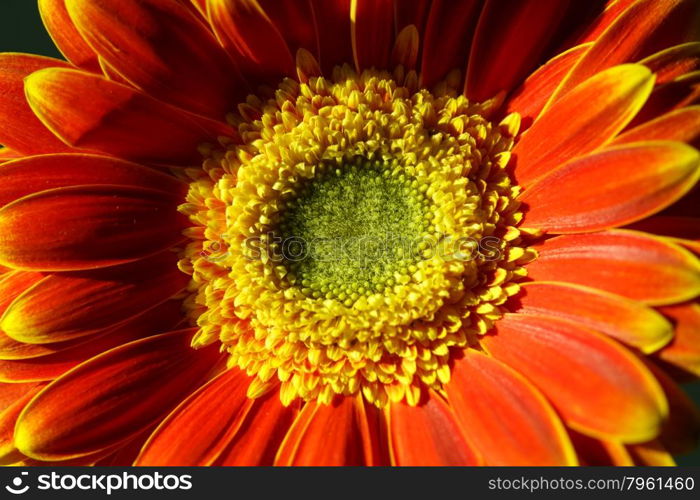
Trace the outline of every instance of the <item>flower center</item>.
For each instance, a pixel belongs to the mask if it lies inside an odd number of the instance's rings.
[[[200,329],[192,344],[195,348],[218,341],[229,355],[229,362],[256,376],[248,392],[253,398],[275,382],[281,384],[280,396],[286,405],[297,398],[329,403],[336,394],[359,394],[378,406],[403,399],[414,405],[428,388],[439,392],[450,377],[450,357],[462,348],[478,345],[478,340],[504,312],[503,303],[518,290],[517,281],[525,275],[523,267],[535,254],[522,246],[519,229],[518,186],[513,186],[505,170],[519,122],[517,114],[496,125],[485,119],[486,105],[471,103],[445,82],[433,93],[415,87],[416,77],[368,70],[359,75],[346,66],[335,69],[332,81],[319,77],[300,83],[286,79],[269,99],[249,98],[230,119],[241,137],[223,140],[220,147],[202,148],[207,155],[202,169],[188,171],[191,181],[187,202],[180,207],[194,222],[187,234],[192,239],[181,259],[181,269],[193,276],[186,311]]]
[[[420,258],[432,233],[430,202],[420,189],[417,180],[403,173],[402,169],[367,161],[359,157],[350,165],[337,167],[322,164],[318,174],[303,186],[281,214],[277,240],[281,244],[279,249],[288,273],[286,277],[289,284],[299,284],[308,297],[340,300],[349,307],[361,296],[381,292],[394,283],[396,275],[407,276]]]

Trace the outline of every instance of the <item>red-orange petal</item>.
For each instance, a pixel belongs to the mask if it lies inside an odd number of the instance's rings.
[[[36,71],[47,68],[56,67],[69,67],[65,62],[46,57],[24,54],[2,53],[0,57],[0,143],[20,153],[27,154],[35,154],[70,151],[72,148],[64,143],[42,124],[40,120],[36,117],[26,101],[24,87],[24,79]]]
[[[14,441],[14,432],[15,426],[18,416],[32,398],[42,389],[43,385],[27,384],[29,386],[23,395],[19,397],[8,406],[0,411],[0,465],[9,465],[15,462],[21,461],[24,457],[15,446]],[[26,384],[16,384],[23,387]]]
[[[297,0],[290,2],[281,2],[277,0],[258,0],[265,13],[270,19],[274,26],[278,29],[293,55],[300,48],[306,49],[318,59],[318,44],[316,31],[313,21],[314,15],[311,4],[311,0]]]
[[[467,350],[463,359],[455,361],[450,381],[446,388],[449,402],[470,441],[483,457],[486,465],[549,465],[577,465],[576,456],[565,429],[556,413],[540,392],[522,376],[497,360],[473,350]]]
[[[18,360],[0,360],[0,380],[7,382],[33,382],[53,380],[81,363],[108,350],[138,339],[172,330],[182,319],[181,303],[177,301],[169,301],[122,325],[108,330],[101,334],[95,334],[83,342],[73,342],[61,344],[53,344],[55,352]],[[64,348],[54,347],[64,344]]]
[[[672,320],[675,325],[675,334],[672,341],[663,349],[655,355],[663,361],[683,371],[700,378],[700,303],[690,302],[682,304],[661,307],[659,311]]]
[[[376,458],[374,452],[374,443],[369,442],[372,434],[369,427],[372,423],[367,417],[362,398],[348,397],[338,397],[331,405],[319,404],[315,401],[307,402],[295,420],[284,439],[275,458],[275,465],[288,466],[292,465],[305,466],[333,466],[374,465]]]
[[[253,89],[261,83],[276,85],[284,76],[292,77],[295,75],[294,58],[283,36],[257,0],[209,0],[208,5],[208,13],[213,30]]]
[[[528,128],[541,112],[552,93],[561,80],[590,47],[592,43],[588,43],[575,46],[551,59],[530,75],[513,93],[506,103],[508,113],[517,112],[521,115],[523,122],[522,128]]]
[[[666,83],[686,73],[692,72],[700,69],[700,42],[692,42],[675,46],[654,54],[639,61],[639,63],[648,67],[656,76],[656,85]]]
[[[572,160],[534,182],[518,199],[526,205],[523,227],[540,229],[550,233],[560,234],[596,231],[629,224],[649,216],[672,204],[690,190],[700,178],[700,152],[680,142],[660,141],[649,141],[606,148],[602,151]]]
[[[350,13],[351,19],[351,37],[355,66],[358,71],[371,68],[383,69],[387,67],[394,37],[394,0],[352,0]]]
[[[644,44],[663,23],[666,18],[677,8],[681,5],[683,0],[639,0],[626,9],[597,39],[593,45],[564,79],[553,94],[550,102],[554,102],[573,90],[578,85],[595,74],[619,64],[636,60]]]
[[[5,274],[0,277],[0,318],[4,314],[9,305],[19,296],[29,288],[43,279],[44,275],[40,273],[18,271]],[[0,329],[0,359],[15,359],[50,353],[53,352],[53,349],[35,349],[13,339]]]
[[[0,207],[32,193],[56,188],[80,185],[112,185],[142,187],[181,195],[183,200],[187,191],[187,185],[174,177],[137,164],[114,158],[83,154],[53,154],[20,158],[6,163],[0,169]]]
[[[418,58],[419,50],[419,34],[415,25],[409,25],[402,29],[397,35],[392,52],[390,65],[393,67],[400,65],[406,70],[415,70]]]
[[[466,68],[470,47],[482,4],[480,0],[466,0],[459,2],[458,8],[452,0],[433,0],[426,23],[424,40],[421,40],[422,49],[420,82],[422,86],[430,88],[444,79],[451,70]]]
[[[619,442],[611,440],[601,440],[584,435],[572,430],[568,430],[582,466],[633,466],[633,461],[624,445]]]
[[[635,127],[669,112],[689,106],[700,104],[700,69],[680,76],[654,89],[649,98],[632,122],[630,123],[630,127]]]
[[[47,127],[68,144],[94,151],[99,151],[128,159],[170,164],[188,164],[202,162],[198,146],[204,142],[216,140],[217,135],[231,135],[232,131],[223,124],[181,111],[134,89],[99,76],[76,70],[51,68],[34,72],[24,81],[27,99],[33,111]]]
[[[169,251],[151,258],[120,266],[99,270],[68,273],[52,274],[29,288],[12,302],[0,319],[0,327],[9,336],[19,341],[30,343],[52,343],[70,340],[122,324],[164,302],[183,290],[188,282],[188,277],[177,268],[177,255]]]
[[[407,2],[403,1],[395,2],[395,25],[397,34],[406,27],[413,24],[417,29],[419,35],[419,39],[422,43],[432,0],[414,0]]]
[[[210,31],[189,9],[180,3],[169,0],[141,0],[137,2],[125,2],[121,0],[66,0],[66,5],[71,18],[82,35],[89,44],[120,75],[148,94],[196,113],[220,120],[234,107],[242,89],[234,68]]]
[[[560,281],[593,287],[652,305],[670,304],[690,299],[700,294],[700,263],[690,252],[673,244],[640,232],[625,230],[612,230],[598,233],[562,236],[550,239],[537,246],[539,257],[527,266],[528,276],[535,281]]]
[[[237,432],[254,402],[245,394],[252,379],[237,367],[224,372],[195,392],[175,409],[158,427],[151,435],[134,464],[145,466],[193,466],[210,465],[218,456]]]
[[[638,0],[605,0],[605,6],[602,11],[597,14],[596,18],[580,27],[580,31],[576,32],[569,42],[563,45],[567,47],[574,44],[586,43],[596,41],[605,30],[614,22],[618,19],[620,15],[628,9],[630,5]]]
[[[520,140],[513,151],[517,158],[515,175],[520,185],[527,186],[568,160],[589,152],[610,141],[633,118],[648,96],[653,86],[653,77],[650,70],[640,65],[621,65],[602,72],[587,80],[544,112]],[[587,106],[580,106],[583,101]]]
[[[56,46],[66,59],[76,66],[94,72],[100,72],[100,66],[97,56],[94,51],[85,41],[76,28],[69,16],[66,6],[66,0],[38,0],[38,6],[42,21]]]
[[[647,366],[654,375],[663,389],[669,405],[669,416],[662,428],[661,433],[658,439],[667,450],[675,454],[687,453],[693,451],[697,446],[700,439],[700,411],[696,404],[676,382],[663,370],[651,362],[646,362]]]
[[[673,325],[654,309],[633,300],[591,288],[566,283],[548,282],[531,282],[523,284],[521,293],[516,297],[510,310],[522,314],[547,315],[569,320],[583,326],[604,333],[646,353],[654,352],[669,342],[673,337]]]
[[[0,276],[0,317],[15,299],[30,287],[42,280],[45,276],[41,273],[20,271],[14,271]]]
[[[63,460],[88,455],[126,441],[154,423],[183,399],[197,386],[220,358],[216,347],[194,350],[189,345],[194,330],[184,330],[139,340],[109,351],[88,361],[51,383],[30,402],[19,417],[15,431],[15,442],[18,449],[27,456],[40,460]]]
[[[700,254],[700,218],[696,217],[664,215],[659,215],[641,221],[630,226],[630,229],[638,230],[665,237],[675,243],[683,246],[691,250],[697,254]]]
[[[0,147],[0,164],[4,163],[10,160],[21,158],[23,155],[20,153],[14,151],[9,148],[5,147]]]
[[[482,461],[477,452],[467,440],[454,412],[437,394],[432,393],[425,401],[414,407],[402,402],[391,404],[387,411],[389,438],[393,464],[401,466],[454,466],[477,465]]]
[[[298,404],[285,406],[281,403],[279,391],[273,390],[256,400],[236,434],[228,446],[221,454],[217,460],[215,465],[228,466],[267,466],[272,464],[282,442],[298,413]]]
[[[119,186],[93,186],[87,185],[47,190],[22,198],[0,209],[0,263],[21,269],[34,270],[76,270],[91,269],[124,263],[154,254],[183,240],[182,231],[187,225],[187,219],[176,211],[181,200],[179,196],[149,189]]]
[[[544,316],[508,314],[497,322],[494,334],[483,337],[481,341],[493,356],[515,369],[535,384],[552,403],[567,424],[574,429],[597,438],[620,440],[624,442],[643,442],[655,437],[668,413],[668,406],[662,390],[657,381],[634,355],[609,338],[565,320]]]
[[[32,383],[28,383],[24,384],[20,383],[16,384],[0,383],[0,411],[3,411],[16,401],[34,388],[38,384]]]
[[[0,330],[0,360],[25,360],[53,354],[60,351],[90,340],[89,336],[79,338],[73,341],[55,343],[51,344],[29,344],[13,339]]]
[[[318,38],[320,62],[324,75],[329,76],[334,66],[349,63],[353,60],[351,36],[351,25],[350,16],[351,0],[310,0],[313,13],[313,18]]]
[[[689,143],[697,147],[700,143],[700,106],[691,106],[674,110],[641,124],[622,133],[613,140],[611,145],[616,145],[642,141],[667,140]]]
[[[627,446],[628,451],[634,460],[635,465],[648,466],[675,466],[676,463],[671,454],[664,447],[659,440],[652,440],[650,442]]]
[[[487,0],[480,16],[470,53],[465,85],[465,94],[470,100],[483,101],[493,97],[504,91],[508,91],[520,83],[537,64],[542,56],[551,43],[552,36],[557,32],[569,6],[568,0],[538,0],[532,1],[514,0]]]

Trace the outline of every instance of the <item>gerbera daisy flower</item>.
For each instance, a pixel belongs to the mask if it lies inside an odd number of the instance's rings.
[[[529,0],[38,0],[44,24],[67,61],[16,53],[0,54],[0,366],[2,462],[9,464],[264,465],[517,465],[672,464],[672,455],[694,449],[699,429],[698,411],[676,383],[700,376],[700,216],[698,200],[700,117],[698,3],[678,0],[619,0],[588,2]]]

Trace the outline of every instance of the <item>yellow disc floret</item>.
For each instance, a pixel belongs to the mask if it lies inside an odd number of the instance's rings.
[[[506,169],[518,124],[517,114],[495,126],[483,117],[486,110],[444,85],[436,95],[382,72],[366,71],[360,75],[345,67],[336,69],[332,81],[317,76],[302,84],[286,79],[267,101],[251,97],[231,119],[242,139],[208,149],[203,171],[192,171],[188,201],[181,208],[195,223],[180,268],[192,275],[187,311],[200,330],[194,341],[195,348],[218,341],[229,354],[229,363],[257,377],[249,392],[253,397],[276,379],[282,383],[281,396],[285,405],[296,398],[329,403],[335,394],[360,394],[378,406],[403,399],[415,405],[427,387],[440,391],[450,377],[450,354],[473,343],[503,314],[503,303],[518,290],[517,281],[524,276],[523,266],[535,253],[520,246],[518,188],[512,185]]]

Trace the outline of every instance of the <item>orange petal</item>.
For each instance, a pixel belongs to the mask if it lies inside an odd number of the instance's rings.
[[[635,60],[639,56],[644,44],[663,23],[666,18],[681,4],[683,0],[639,0],[623,12],[596,40],[594,44],[578,62],[568,75],[564,78],[550,99],[550,103],[554,103],[587,79],[595,74],[619,64]]]
[[[679,369],[700,378],[700,304],[691,302],[686,304],[673,305],[660,308],[661,312],[675,323],[675,334],[672,341],[663,349],[657,353],[658,358]]]
[[[0,317],[17,297],[44,278],[43,274],[34,272],[14,271],[0,276]]]
[[[224,47],[254,89],[262,82],[276,85],[285,76],[291,77],[295,76],[294,59],[284,38],[257,0],[210,0],[208,4],[210,21],[214,31]]]
[[[24,79],[34,72],[45,68],[56,67],[69,67],[65,62],[41,56],[22,54],[2,53],[0,59],[0,143],[20,153],[27,154],[36,154],[68,151],[73,148],[65,144],[43,125],[30,108],[25,98]]]
[[[123,467],[131,467],[139,454],[147,439],[153,430],[153,428],[148,428],[126,443],[122,443],[116,447],[114,452],[106,456],[94,464],[98,466]]]
[[[241,84],[232,65],[210,31],[182,4],[168,0],[141,0],[137,2],[125,2],[121,0],[66,0],[67,9],[78,30],[89,44],[117,73],[150,95],[194,112],[216,119],[223,120],[227,112],[233,109],[241,93]]]
[[[59,351],[83,342],[89,341],[89,337],[80,338],[73,341],[63,343],[47,344],[28,344],[15,340],[8,336],[4,332],[0,331],[0,360],[19,360],[35,358],[52,354]]]
[[[192,391],[212,368],[220,357],[215,347],[198,350],[192,349],[189,344],[194,330],[186,330],[142,339],[109,351],[86,362],[50,384],[31,401],[19,417],[15,431],[15,442],[18,449],[27,456],[40,460],[63,460],[88,455],[127,440],[155,422],[169,411]]]
[[[628,9],[630,5],[638,0],[606,0],[604,10],[599,13],[595,19],[590,22],[583,23],[579,32],[575,33],[572,40],[563,45],[568,46],[575,44],[586,43],[596,41],[605,30],[614,22],[618,19],[620,15]]]
[[[0,278],[0,318],[12,302],[29,288],[43,279],[45,277],[40,273],[17,271],[8,273]],[[4,331],[0,330],[0,359],[20,359],[53,353],[56,347],[52,345],[45,348],[37,347],[19,342],[9,337]]]
[[[700,70],[700,42],[692,42],[668,48],[638,62],[648,67],[656,76],[656,85],[666,83],[682,75],[696,70]]]
[[[661,210],[679,199],[695,185],[700,177],[700,152],[682,143],[666,141],[654,141],[629,144],[605,149],[600,152],[572,160],[534,182],[519,199],[527,206],[522,226],[540,229],[554,234],[589,232],[625,225],[640,220]]]
[[[334,66],[353,61],[351,34],[351,23],[350,18],[351,0],[310,0],[312,8],[319,46],[319,61],[325,75],[330,75]]]
[[[639,125],[624,132],[613,140],[612,145],[624,144],[641,141],[664,140],[683,142],[697,146],[700,142],[700,106],[691,106],[671,111]]]
[[[282,442],[298,413],[298,409],[296,404],[285,407],[281,402],[278,390],[274,390],[257,399],[231,442],[218,458],[216,465],[227,466],[263,466],[272,465],[277,452]]]
[[[21,158],[4,164],[0,170],[0,206],[4,205],[30,194],[49,189],[79,185],[113,185],[143,187],[181,195],[183,200],[187,191],[187,185],[174,177],[140,165],[113,158],[81,154],[57,154]]]
[[[25,457],[16,449],[14,442],[14,431],[16,422],[19,415],[28,403],[43,387],[43,385],[33,385],[21,396],[14,401],[7,407],[0,411],[0,464],[7,465],[21,460]]]
[[[561,80],[585,53],[591,45],[590,43],[575,46],[551,59],[530,75],[513,93],[505,105],[508,113],[517,112],[521,115],[523,122],[522,129],[529,128],[534,120],[540,113],[551,94]]]
[[[557,415],[539,391],[520,375],[496,360],[473,350],[467,350],[463,358],[455,362],[449,383],[446,388],[449,402],[471,442],[483,457],[487,465],[577,465],[576,456],[565,429]]]
[[[532,282],[523,284],[521,291],[510,310],[522,314],[555,316],[601,332],[639,349],[646,354],[657,350],[669,342],[673,337],[673,326],[660,314],[653,309],[645,306],[639,302],[591,288],[571,284],[551,282]]]
[[[110,449],[108,450],[104,450],[97,453],[69,460],[51,461],[47,461],[37,460],[25,457],[20,461],[11,465],[15,466],[26,467],[91,467],[96,465],[106,457],[114,453],[114,449]]]
[[[630,123],[630,127],[635,127],[648,121],[675,110],[694,105],[700,104],[700,70],[682,75],[669,82],[655,88],[648,100],[632,122]]]
[[[401,466],[449,466],[478,465],[480,460],[472,446],[466,439],[464,433],[452,409],[434,392],[427,400],[418,406],[412,407],[403,402],[391,404],[387,412],[389,437],[393,464]]]
[[[231,135],[231,130],[219,123],[188,114],[145,95],[134,89],[99,76],[75,70],[50,68],[33,73],[25,81],[26,98],[34,112],[48,128],[68,144],[129,159],[172,164],[200,163],[202,158],[197,149],[202,142],[215,140],[218,135]]]
[[[53,343],[73,339],[119,325],[161,304],[183,290],[189,281],[189,277],[177,269],[177,255],[167,252],[145,260],[121,266],[99,270],[57,274],[50,275],[27,290],[12,302],[0,319],[0,327],[9,336],[19,341],[31,343]]]
[[[308,50],[316,59],[318,56],[318,44],[316,31],[313,21],[314,15],[310,0],[298,0],[291,2],[281,2],[277,0],[258,0],[265,13],[270,19],[274,26],[278,29],[289,48],[290,52],[294,53],[301,48]]]
[[[415,70],[419,51],[419,34],[415,25],[409,25],[402,29],[397,36],[392,50],[391,61],[391,66],[396,66],[400,65],[407,70]]]
[[[635,224],[629,227],[633,229],[646,232],[665,237],[674,243],[679,244],[697,253],[700,253],[700,218],[695,217],[673,216],[660,215],[646,219]]]
[[[351,37],[355,66],[358,71],[371,68],[383,69],[387,67],[393,42],[394,25],[393,21],[394,11],[394,0],[352,0],[350,13],[351,19]]]
[[[698,203],[698,196],[700,196],[700,185],[696,185],[693,190],[673,205],[659,215],[667,216],[686,217],[695,218],[700,218],[700,203]]]
[[[375,464],[374,443],[370,442],[370,422],[364,410],[364,404],[361,398],[347,397],[340,397],[333,404],[327,405],[319,404],[314,401],[307,402],[289,430],[282,443],[275,459],[275,465],[328,466],[370,465]]]
[[[0,163],[4,163],[11,160],[23,157],[21,154],[10,149],[5,147],[0,147]]]
[[[397,33],[401,32],[404,28],[410,25],[414,25],[417,29],[419,36],[419,40],[422,41],[431,5],[432,0],[415,0],[410,2],[400,1],[395,3],[395,23]]]
[[[582,465],[587,466],[630,466],[634,465],[632,458],[624,445],[616,441],[608,440],[600,440],[569,430],[570,435],[578,456]]]
[[[134,465],[147,466],[193,466],[210,465],[218,456],[237,432],[254,402],[245,394],[252,379],[236,367],[226,371],[199,389],[175,409],[158,427],[148,440]]]
[[[700,5],[694,0],[680,0],[679,5],[671,10],[668,15],[664,18],[657,29],[650,33],[638,51],[640,57],[647,57],[671,47],[691,42],[697,42],[700,38]]]
[[[675,245],[639,232],[624,230],[612,230],[599,233],[563,236],[551,239],[537,246],[539,257],[527,266],[528,276],[535,281],[562,281],[596,288],[649,304],[656,305],[670,304],[690,299],[700,294],[700,262],[687,251]]]
[[[136,260],[173,246],[184,239],[181,232],[187,224],[187,219],[176,211],[181,200],[179,196],[144,188],[113,186],[76,186],[48,190],[20,199],[0,209],[0,262],[20,269],[49,270],[77,270],[98,268]]]
[[[500,92],[510,90],[523,80],[536,65],[551,43],[553,35],[557,32],[569,6],[568,1],[557,0],[511,1],[487,0],[479,19],[469,57],[465,87],[465,94],[470,100],[483,101],[495,96]]]
[[[622,65],[602,72],[587,80],[544,112],[520,140],[512,152],[517,156],[515,175],[520,185],[527,186],[568,160],[587,153],[610,141],[632,118],[641,107],[653,88],[653,76],[648,69],[640,65]],[[580,106],[583,101],[587,106]]]
[[[676,464],[673,458],[658,440],[654,440],[649,442],[635,445],[629,445],[627,448],[633,458],[636,465],[649,466],[675,466]]]
[[[24,384],[20,383],[15,384],[5,383],[0,383],[0,412],[5,410],[17,400],[22,397],[38,385],[35,383],[28,383]]]
[[[46,29],[57,47],[66,59],[76,66],[94,72],[101,72],[97,56],[93,50],[85,41],[77,30],[66,9],[66,0],[38,0],[38,5],[41,18]]]
[[[445,78],[450,71],[466,67],[472,39],[477,23],[481,6],[481,0],[464,0],[458,3],[460,7],[456,8],[454,2],[449,0],[433,0],[426,23],[421,62],[421,72],[420,79],[422,87],[431,88]]]
[[[480,340],[494,357],[515,369],[534,383],[553,404],[568,426],[593,437],[634,443],[646,441],[655,437],[668,413],[668,406],[661,387],[652,375],[634,355],[609,338],[570,322],[546,316],[508,314],[497,322],[495,334],[485,336]]]
[[[85,342],[61,344],[52,344],[52,346],[64,345],[64,348],[55,347],[55,352],[20,360],[0,360],[0,380],[7,382],[33,382],[53,380],[81,363],[108,350],[138,339],[172,330],[182,319],[181,303],[176,301],[169,301],[122,325],[111,329],[105,333],[93,335]]]
[[[653,363],[646,362],[647,366],[661,385],[669,404],[669,416],[663,426],[659,439],[664,448],[675,454],[687,453],[693,451],[697,446],[700,439],[700,411],[695,403],[677,383],[672,380],[668,374]]]

